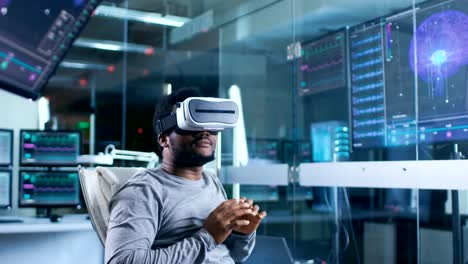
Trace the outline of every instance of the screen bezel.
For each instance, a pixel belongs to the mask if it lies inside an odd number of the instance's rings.
[[[13,149],[14,131],[11,129],[6,129],[0,128],[0,132],[6,132],[10,134],[10,163],[0,163],[0,166],[12,166],[13,164]]]
[[[0,87],[5,90],[11,92],[20,96],[35,100],[39,98],[42,92],[50,79],[55,73],[57,71],[58,67],[71,48],[73,44],[89,21],[92,16],[93,12],[98,6],[102,0],[87,0],[86,4],[83,8],[80,14],[79,18],[83,18],[85,19],[80,19],[81,25],[80,27],[74,27],[70,30],[65,33],[67,34],[73,32],[72,37],[67,36],[69,40],[62,43],[65,47],[62,52],[60,52],[53,54],[59,58],[56,60],[50,59],[50,64],[48,64],[47,71],[44,75],[41,75],[42,81],[38,83],[38,87],[34,87],[32,90],[27,90],[23,87],[17,86],[12,83],[0,80]],[[84,11],[88,11],[89,15],[84,15]]]
[[[81,185],[79,174],[77,170],[72,171],[72,170],[61,171],[39,170],[20,170],[18,173],[18,196],[17,194],[18,202],[18,207],[21,208],[80,208],[82,204]],[[52,204],[36,203],[22,203],[22,174],[26,172],[31,173],[76,173],[77,175],[78,189],[77,187],[78,197],[78,202],[73,204],[57,203]]]
[[[32,133],[77,133],[78,135],[79,141],[78,152],[78,156],[81,155],[82,149],[83,140],[82,139],[82,132],[78,130],[37,130],[21,129],[19,135],[19,145],[20,143],[19,150],[20,148],[19,162],[20,166],[41,166],[45,167],[60,166],[75,166],[79,165],[78,158],[75,162],[57,163],[35,163],[23,162],[23,150],[24,152],[22,145],[23,133],[27,132]]]
[[[13,181],[12,175],[12,171],[10,170],[0,169],[0,173],[7,173],[9,177],[9,187],[8,185],[9,193],[9,204],[0,204],[0,209],[7,209],[11,208],[13,199],[12,188],[12,179]]]

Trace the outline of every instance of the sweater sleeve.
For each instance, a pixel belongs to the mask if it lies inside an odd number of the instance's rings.
[[[251,233],[253,234],[246,235],[234,232],[233,231],[228,238],[225,243],[230,252],[231,256],[236,263],[240,263],[245,261],[250,255],[254,249],[255,243],[256,232]]]
[[[255,245],[256,232],[251,233],[253,234],[245,235],[240,233],[232,232],[228,239],[224,243],[228,249],[230,253],[231,258],[237,263],[244,262],[250,255],[254,249]],[[224,197],[224,200],[228,198],[226,193],[221,182],[217,176],[213,172],[211,174],[216,185],[222,193]]]
[[[115,194],[111,201],[110,210],[110,217],[109,224],[105,246],[105,260],[106,264],[128,263],[148,264],[153,263],[202,263],[205,259],[208,252],[212,250],[217,246],[212,236],[203,228],[189,237],[167,247],[155,249],[151,248],[157,234],[160,225],[161,207],[161,202],[154,190],[143,183],[134,183],[128,184]]]

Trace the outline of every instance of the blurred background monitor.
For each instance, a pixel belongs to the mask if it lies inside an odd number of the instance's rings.
[[[11,206],[11,193],[12,189],[11,185],[12,179],[11,172],[9,171],[4,171],[0,170],[0,208],[7,208]]]
[[[81,151],[81,134],[77,131],[50,131],[28,130],[21,130],[20,135],[20,163],[22,166],[61,165],[77,165],[77,159]]]
[[[1,1],[2,13],[0,20],[0,87],[22,96],[37,99],[50,78],[78,35],[85,25],[100,1],[96,0],[66,1],[36,1],[17,0],[13,1]]]
[[[298,69],[299,69],[297,78],[300,96],[301,95],[313,94],[346,86],[346,56],[345,33],[344,30],[326,35],[315,40],[308,42],[302,44],[302,55],[298,60]]]
[[[240,190],[240,196],[242,197],[246,197],[256,202],[275,202],[279,201],[279,194],[278,187],[274,186],[270,186],[250,185],[241,185]]]
[[[407,10],[358,25],[350,27],[349,34],[351,81],[351,109],[353,148],[375,148],[412,146],[416,144],[429,144],[468,140],[468,129],[466,125],[468,120],[467,87],[468,57],[464,44],[458,42],[456,37],[464,34],[463,28],[468,8],[465,1],[425,1],[417,5],[414,21],[413,13]],[[414,33],[413,29],[413,21],[416,22]],[[419,90],[416,94],[415,86]]]
[[[249,164],[268,164],[279,163],[281,162],[280,151],[280,140],[276,139],[267,139],[251,138],[247,138],[247,144],[249,156]]]
[[[76,207],[80,205],[80,188],[78,172],[70,171],[20,171],[19,188],[19,207],[35,207],[39,208],[58,207]]]
[[[13,130],[1,129],[0,130],[0,166],[8,166],[12,165],[13,149]]]
[[[287,196],[287,200],[290,201],[312,201],[314,198],[314,191],[315,187],[297,186],[290,186],[289,188],[288,186]]]
[[[296,153],[296,164],[303,163],[308,163],[312,162],[312,145],[310,141],[306,140],[299,140],[295,141],[291,140],[282,140],[281,145],[282,152],[281,150],[282,157],[281,159],[282,163],[293,164],[294,153]]]

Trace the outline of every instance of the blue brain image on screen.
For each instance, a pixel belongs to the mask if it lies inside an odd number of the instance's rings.
[[[419,78],[434,85],[433,96],[443,96],[447,78],[458,72],[460,68],[468,63],[468,48],[465,43],[468,43],[468,16],[461,11],[447,10],[432,15],[422,22],[418,27],[415,35],[412,39],[409,51],[409,60],[411,69],[417,72]],[[415,52],[416,54],[417,63],[415,63]]]

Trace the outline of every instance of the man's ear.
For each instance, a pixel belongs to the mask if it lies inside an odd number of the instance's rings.
[[[165,134],[160,134],[158,137],[158,142],[162,149],[163,148],[167,148],[168,146],[168,136]]]

